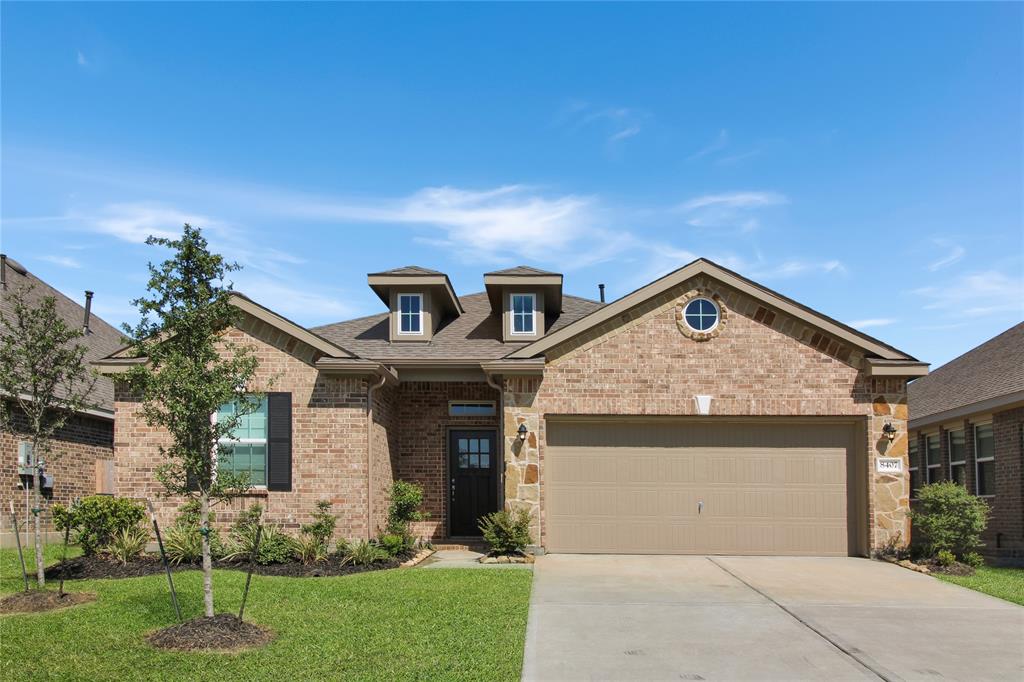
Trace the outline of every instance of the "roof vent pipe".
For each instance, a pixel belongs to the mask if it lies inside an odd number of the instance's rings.
[[[94,292],[87,290],[85,292],[85,307],[83,327],[83,334],[90,334],[90,327],[91,305]]]
[[[7,269],[7,254],[0,254],[0,289],[5,290],[7,289],[6,269]]]
[[[603,303],[605,302],[605,284],[601,283],[597,286],[599,287],[600,302]]]

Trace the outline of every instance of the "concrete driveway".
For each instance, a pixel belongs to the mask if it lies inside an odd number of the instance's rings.
[[[537,559],[533,584],[523,674],[523,680],[936,680],[1024,680],[1024,608],[885,563],[853,558],[722,557],[551,555]]]

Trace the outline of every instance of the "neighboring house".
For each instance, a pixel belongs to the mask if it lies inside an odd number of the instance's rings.
[[[258,486],[234,507],[258,500],[269,518],[293,528],[308,520],[317,499],[332,499],[343,537],[373,537],[383,525],[389,486],[397,478],[422,484],[430,517],[416,526],[417,532],[435,541],[479,535],[477,518],[501,508],[526,509],[533,517],[534,541],[551,552],[861,555],[907,538],[906,381],[927,372],[925,363],[701,258],[608,305],[562,293],[563,275],[522,267],[484,274],[484,292],[459,297],[443,273],[413,266],[370,275],[367,282],[386,307],[384,313],[307,330],[242,296],[232,297],[242,319],[226,336],[255,347],[261,365],[250,390],[267,393],[266,405],[240,429],[234,455],[221,465],[248,472]],[[117,493],[153,499],[164,521],[172,519],[177,501],[161,499],[153,475],[166,435],[144,425],[136,398],[119,386],[115,396]],[[112,376],[143,359],[120,352],[96,364]]]
[[[983,553],[1002,562],[1024,563],[1024,402],[1024,326],[1022,322],[909,385],[911,442],[910,459],[912,490],[924,483],[952,480],[965,485],[969,491],[986,499],[993,511],[984,540],[986,544]]]
[[[53,439],[51,456],[45,457],[47,480],[53,487],[44,487],[44,492],[49,500],[67,504],[74,499],[93,494],[113,492],[113,416],[114,388],[111,380],[102,376],[97,379],[91,398],[93,407],[72,417]],[[39,301],[48,296],[55,297],[57,312],[68,325],[86,329],[86,334],[77,341],[87,347],[86,359],[92,361],[105,357],[122,346],[123,337],[117,330],[89,311],[92,292],[85,292],[85,308],[33,275],[15,260],[0,255],[0,310],[9,318],[12,313],[10,294],[19,289],[31,287],[30,300]],[[32,507],[26,494],[32,485],[30,476],[20,474],[18,452],[25,453],[24,441],[3,430],[0,434],[0,454],[3,464],[0,480],[0,502],[5,532],[10,528],[9,501],[13,500],[18,507],[19,521],[23,524]],[[8,397],[4,402],[12,411],[16,419],[24,415]],[[49,514],[44,517],[49,528]]]

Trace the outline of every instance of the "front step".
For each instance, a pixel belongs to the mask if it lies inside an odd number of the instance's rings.
[[[445,538],[431,543],[435,550],[442,551],[469,551],[481,553],[488,553],[489,549],[488,545],[480,538]]]

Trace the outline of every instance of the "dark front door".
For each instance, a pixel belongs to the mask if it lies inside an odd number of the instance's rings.
[[[452,430],[450,434],[449,452],[450,460],[450,535],[455,536],[476,536],[480,534],[477,522],[480,517],[497,510],[497,486],[498,456],[496,452],[496,437],[494,431],[476,430]]]

